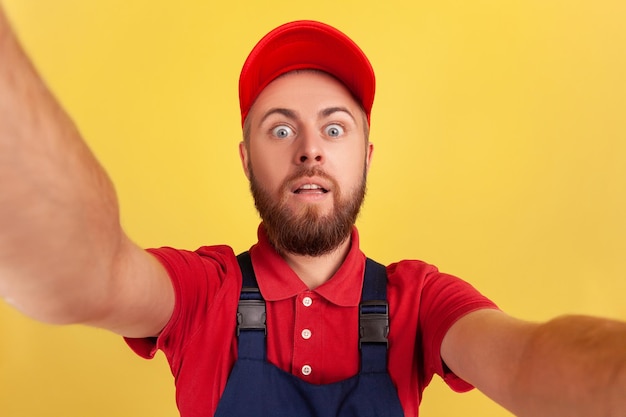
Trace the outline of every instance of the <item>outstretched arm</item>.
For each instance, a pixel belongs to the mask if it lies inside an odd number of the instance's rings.
[[[0,3],[0,296],[26,314],[43,321],[57,323],[83,323],[104,327],[128,336],[147,336],[157,334],[168,320],[173,307],[173,293],[166,272],[158,262],[130,241],[120,227],[117,201],[113,185],[105,172],[82,139],[75,125],[54,98],[22,49]]]
[[[582,316],[565,316],[540,324],[519,321],[495,310],[472,312],[458,321],[447,334],[442,345],[442,356],[445,362],[455,373],[473,384],[487,395],[520,417],[615,417],[626,416],[626,322]]]

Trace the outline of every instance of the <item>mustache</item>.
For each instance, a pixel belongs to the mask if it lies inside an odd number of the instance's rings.
[[[331,183],[334,189],[338,189],[337,183],[335,179],[330,175],[325,172],[322,168],[317,166],[313,167],[299,167],[294,173],[289,176],[283,181],[282,188],[283,190],[287,190],[291,189],[291,185],[295,182],[307,177],[318,177],[323,179]]]

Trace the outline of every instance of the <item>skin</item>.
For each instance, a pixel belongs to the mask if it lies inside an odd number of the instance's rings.
[[[155,259],[133,243],[121,228],[114,187],[69,118],[48,90],[17,41],[0,6],[0,184],[0,296],[29,316],[50,323],[80,323],[105,328],[123,335],[137,337],[157,335],[170,318],[174,305],[174,293],[165,270]],[[626,322],[579,316],[560,317],[545,323],[527,323],[493,310],[480,310],[462,317],[449,329],[442,343],[441,356],[450,369],[520,417],[625,417],[626,411]],[[374,146],[364,141],[361,111],[346,90],[330,77],[308,75],[283,77],[264,90],[251,112],[251,133],[248,145],[239,145],[243,169],[249,178],[251,166],[264,188],[296,213],[302,206],[316,207],[321,213],[330,213],[334,207],[333,193],[353,189],[363,175],[363,163],[369,168]],[[318,257],[284,254],[289,265],[312,289],[333,275],[349,247],[347,238],[334,251]],[[302,165],[319,166],[333,181],[321,176],[294,181],[295,189],[305,184],[318,184],[327,189],[327,194],[314,189],[301,193],[280,191],[281,183]],[[345,123],[345,136],[328,138],[328,126]],[[285,138],[277,139],[275,126],[291,126]],[[324,114],[323,109],[345,109]],[[315,271],[323,277],[316,280],[311,271]]]
[[[138,337],[158,334],[170,317],[174,303],[173,291],[166,271],[155,259],[133,243],[120,226],[118,204],[114,188],[106,173],[86,145],[72,121],[54,98],[22,49],[12,30],[0,4],[0,137],[0,286],[0,296],[25,314],[38,320],[57,324],[82,323],[105,328],[120,334]]]
[[[240,144],[239,149],[244,172],[250,180],[252,167],[256,179],[268,194],[294,213],[299,213],[306,207],[314,207],[320,216],[332,214],[335,204],[335,199],[339,193],[353,194],[363,180],[363,170],[369,170],[374,146],[364,138],[364,120],[360,106],[345,87],[335,79],[322,73],[312,72],[303,72],[280,77],[269,84],[259,96],[249,113],[250,123],[249,142]],[[337,248],[330,253],[314,257],[284,252],[283,257],[309,288],[315,288],[331,277],[341,264],[349,249],[350,241],[346,238]],[[286,189],[282,185],[287,178],[293,178],[301,169],[317,168],[324,172],[325,176],[300,176],[290,181]]]
[[[618,417],[626,415],[626,352],[626,322],[583,316],[562,316],[544,323],[530,323],[518,320],[498,311],[481,310],[464,316],[454,324],[444,338],[441,349],[442,357],[451,370],[517,416],[538,417],[566,416],[571,417]]]

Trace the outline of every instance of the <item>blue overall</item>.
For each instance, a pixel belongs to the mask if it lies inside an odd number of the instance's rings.
[[[243,277],[243,282],[238,317],[238,357],[217,408],[215,417],[251,416],[320,417],[351,416],[368,417],[379,416],[400,417],[404,415],[397,393],[388,373],[386,364],[388,323],[388,310],[386,300],[386,271],[384,266],[368,259],[366,265],[363,291],[359,308],[360,318],[361,370],[356,376],[335,383],[319,385],[308,383],[266,361],[265,328],[265,305],[258,288],[249,255],[246,251],[238,257]]]

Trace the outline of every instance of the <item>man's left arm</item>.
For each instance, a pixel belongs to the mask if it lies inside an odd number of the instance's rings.
[[[626,323],[613,320],[583,316],[563,316],[541,324],[521,321],[496,310],[480,310],[462,317],[450,328],[442,343],[441,352],[444,362],[457,375],[473,385],[501,405],[520,417],[626,417]]]

